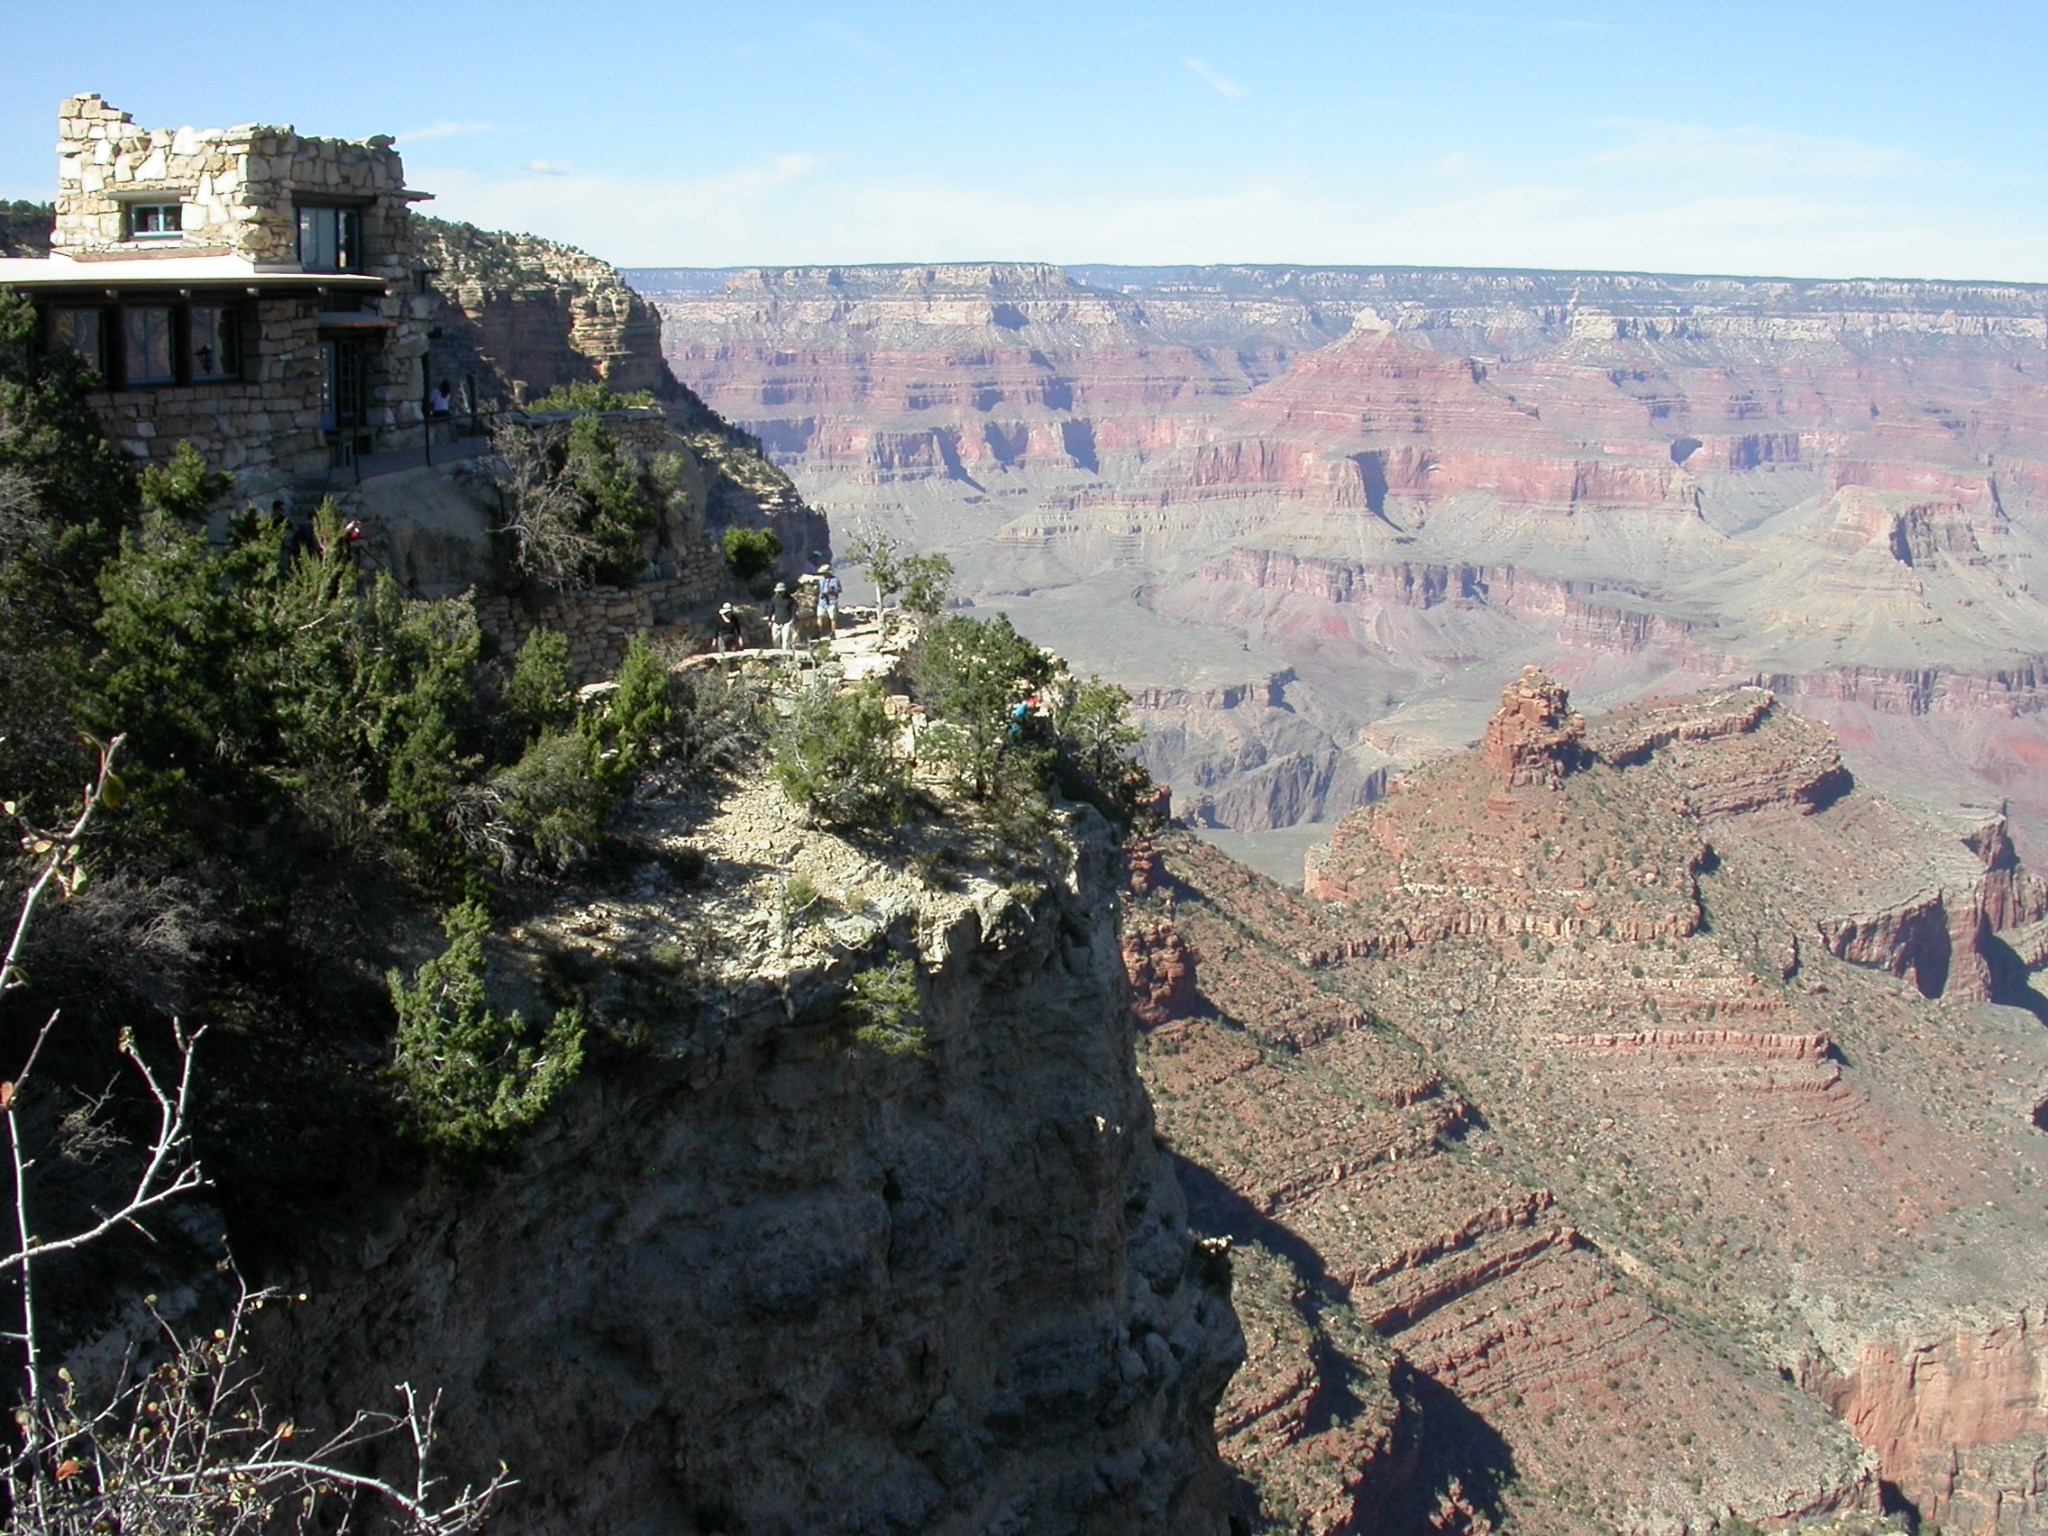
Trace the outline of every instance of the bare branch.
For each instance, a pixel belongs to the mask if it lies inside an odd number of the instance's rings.
[[[184,1338],[151,1308],[165,1345],[165,1358],[147,1369],[131,1350],[105,1397],[86,1402],[67,1370],[56,1371],[57,1390],[46,1390],[35,1286],[37,1264],[49,1256],[90,1246],[122,1226],[144,1232],[141,1217],[205,1183],[187,1132],[197,1047],[205,1032],[171,1021],[176,1073],[163,1073],[144,1056],[128,1028],[117,1039],[156,1109],[157,1127],[124,1196],[83,1228],[55,1238],[39,1237],[31,1223],[30,1176],[36,1165],[22,1108],[23,1092],[60,1017],[53,1012],[38,1032],[19,1072],[0,1087],[14,1187],[15,1238],[11,1252],[0,1252],[0,1275],[13,1274],[19,1289],[21,1329],[0,1336],[21,1349],[25,1395],[14,1416],[19,1438],[0,1450],[0,1475],[8,1496],[0,1536],[183,1536],[195,1530],[238,1536],[356,1530],[359,1500],[366,1500],[386,1528],[415,1536],[467,1536],[482,1526],[499,1494],[513,1483],[503,1468],[488,1482],[445,1497],[427,1467],[439,1397],[422,1402],[409,1384],[400,1385],[403,1413],[361,1413],[323,1439],[271,1414],[248,1350],[248,1323],[275,1295],[242,1284],[225,1327]],[[98,769],[68,830],[30,833],[23,843],[43,861],[26,894],[0,969],[0,995],[20,983],[19,961],[40,900],[53,883],[67,894],[80,883],[76,853],[93,815],[118,784],[111,769],[118,737],[99,749]],[[338,1459],[389,1438],[408,1447],[412,1464],[408,1486],[336,1465]],[[105,1096],[71,1112],[89,1120]]]

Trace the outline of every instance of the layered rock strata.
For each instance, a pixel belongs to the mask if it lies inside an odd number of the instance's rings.
[[[1840,725],[1852,759],[1901,782],[2009,799],[2027,831],[2048,829],[2037,764],[2045,756],[2048,400],[2039,379],[2048,291],[2024,285],[1800,282],[1630,275],[1275,268],[960,267],[749,270],[716,287],[641,274],[666,315],[671,354],[817,496],[950,551],[975,595],[1060,635],[1062,649],[1134,686],[1201,697],[1217,680],[1191,635],[1246,646],[1245,673],[1293,671],[1294,719],[1249,703],[1224,720],[1172,703],[1151,713],[1156,730],[1190,729],[1151,765],[1220,823],[1248,830],[1337,814],[1372,791],[1339,761],[1390,716],[1445,701],[1402,763],[1469,743],[1491,701],[1467,691],[1473,663],[1550,665],[1606,704],[1643,691],[1755,681]],[[1127,619],[1070,622],[1088,604]]]
[[[1248,1364],[1225,1400],[1226,1450],[1265,1501],[1301,1530],[1546,1528],[1710,1532],[1736,1516],[1766,1525],[1906,1506],[1950,1528],[2022,1533],[2036,1526],[2046,1360],[2036,1348],[2043,1164],[2037,1111],[2048,1068],[2024,961],[2048,898],[2015,858],[2001,822],[1912,815],[1849,782],[1828,735],[1754,689],[1651,703],[1579,722],[1556,684],[1538,674],[1509,685],[1483,750],[1412,775],[1342,825],[1296,897],[1177,834],[1161,840],[1138,912],[1156,954],[1170,925],[1191,1005],[1152,998],[1143,1065],[1203,1221],[1282,1268],[1292,1327],[1252,1328]],[[1845,957],[1826,941],[1843,911],[1903,912],[1926,890],[1972,922],[1940,925],[1953,957],[1938,987],[1879,940]],[[1377,1340],[1354,1354],[1328,1321],[1356,1318]],[[1321,1418],[1275,1408],[1321,1391]]]

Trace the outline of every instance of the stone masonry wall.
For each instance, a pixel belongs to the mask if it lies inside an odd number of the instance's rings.
[[[93,94],[69,98],[59,112],[58,191],[53,250],[77,259],[236,255],[267,271],[299,270],[297,202],[306,197],[343,202],[361,212],[361,275],[384,279],[387,292],[358,301],[391,325],[367,356],[367,419],[380,448],[416,446],[423,428],[424,360],[433,297],[421,291],[402,161],[385,137],[358,142],[300,136],[290,127],[146,129]],[[260,494],[284,480],[323,473],[330,459],[319,425],[324,374],[318,314],[325,298],[259,298],[245,382],[103,392],[94,400],[115,438],[135,457],[161,462],[186,438],[214,464],[237,473],[244,493]],[[183,233],[175,239],[127,240],[126,206],[154,198],[183,204]]]
[[[148,250],[169,248],[182,255],[235,254],[263,267],[298,270],[297,198],[305,195],[362,200],[364,273],[411,282],[413,245],[401,157],[382,136],[360,142],[299,136],[293,128],[249,125],[213,130],[144,128],[94,93],[69,98],[60,109],[57,217],[52,249],[65,254],[116,251],[133,255],[141,243],[127,241],[123,206],[158,195],[184,203],[184,233],[179,239],[146,241]]]
[[[699,539],[671,552],[674,572],[628,588],[601,587],[523,600],[506,594],[479,592],[475,600],[480,625],[504,651],[514,652],[536,628],[563,633],[569,641],[571,677],[579,684],[616,676],[631,638],[677,622],[687,613],[726,592],[727,578],[721,553],[708,539]]]
[[[259,305],[246,380],[176,387],[99,391],[91,399],[112,440],[138,460],[162,463],[170,457],[180,440],[190,440],[213,467],[235,475],[240,496],[258,499],[288,480],[323,473],[329,465],[329,451],[320,423],[324,372],[314,300],[274,298]]]

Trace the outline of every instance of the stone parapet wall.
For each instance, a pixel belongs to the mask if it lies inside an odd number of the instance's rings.
[[[579,684],[616,675],[631,638],[654,628],[658,609],[669,607],[668,583],[655,583],[629,589],[595,588],[580,592],[556,594],[529,604],[501,594],[481,594],[475,599],[479,623],[506,653],[515,652],[534,631],[543,629],[562,634],[568,639],[571,678]]]
[[[242,256],[262,266],[295,269],[299,261],[296,199],[308,195],[349,201],[363,210],[363,272],[404,280],[411,277],[412,239],[401,158],[387,137],[359,142],[299,136],[293,128],[245,125],[224,129],[147,129],[93,93],[70,98],[60,107],[57,218],[51,246],[60,253],[134,252],[143,242],[129,241],[124,206],[157,195],[184,206],[184,232],[178,239],[150,240],[146,247],[189,255],[224,252]]]
[[[477,593],[474,603],[482,629],[506,652],[514,652],[536,628],[562,633],[569,641],[571,676],[579,684],[616,676],[631,638],[676,623],[724,593],[727,581],[722,559],[707,541],[677,552],[672,563],[677,572],[628,588],[600,587],[527,599],[500,593]]]

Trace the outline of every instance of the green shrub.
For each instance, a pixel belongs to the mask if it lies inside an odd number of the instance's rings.
[[[517,763],[493,776],[488,786],[497,803],[497,819],[503,833],[495,840],[507,872],[535,868],[559,875],[588,859],[603,841],[615,802],[612,783],[599,759],[600,749],[590,730],[574,728],[546,732],[533,743]]]
[[[762,695],[756,683],[738,670],[710,669],[676,677],[672,688],[677,707],[669,744],[669,758],[696,774],[729,774],[758,763],[766,735]]]
[[[1028,856],[1037,853],[1051,826],[1051,802],[1045,787],[1046,769],[1051,754],[1014,746],[998,756],[991,769],[990,788],[982,803],[982,813],[996,840],[1016,854]]]
[[[869,683],[852,692],[835,694],[819,689],[805,694],[774,736],[773,773],[787,796],[826,825],[847,830],[879,832],[901,825],[912,802],[910,768],[896,750],[897,725],[887,715],[879,687]]]
[[[599,583],[625,586],[636,580],[646,564],[644,541],[657,525],[657,498],[644,482],[644,468],[622,451],[616,435],[596,416],[584,416],[569,425],[564,473],[583,500],[586,531],[594,543],[593,575]]]
[[[783,929],[790,930],[821,921],[825,915],[826,896],[812,878],[801,872],[793,872],[786,878],[780,897],[779,916]]]
[[[622,394],[597,381],[579,381],[555,387],[542,396],[528,401],[525,408],[530,413],[582,412],[587,413],[650,407],[655,403],[653,393],[645,390]]]
[[[209,470],[202,455],[188,440],[179,442],[168,465],[146,467],[138,473],[136,488],[146,509],[166,512],[188,522],[203,522],[212,506],[226,496],[234,484],[231,476]]]
[[[900,607],[928,619],[943,611],[951,599],[954,568],[949,558],[939,553],[913,554],[888,535],[867,529],[852,540],[844,557],[845,562],[865,571],[876,589],[879,615],[886,630],[889,602],[900,595]]]
[[[538,628],[529,635],[518,652],[503,701],[511,738],[524,746],[547,730],[566,726],[575,716],[567,637],[557,632]]]
[[[929,620],[945,610],[952,598],[955,570],[949,558],[942,553],[926,553],[907,557],[901,564],[902,595],[900,605],[903,610]]]
[[[930,1044],[922,1023],[916,966],[910,958],[898,956],[854,975],[842,1008],[854,1026],[853,1037],[857,1042],[892,1055],[924,1054]]]
[[[410,982],[395,968],[386,979],[398,1016],[394,1068],[422,1137],[433,1146],[456,1151],[481,1151],[501,1146],[534,1121],[582,1066],[583,1028],[580,1012],[563,1008],[537,1037],[517,1012],[500,1014],[489,1007],[484,980],[483,940],[489,917],[480,903],[469,900],[443,916],[448,948],[438,957],[423,964]]]
[[[953,614],[929,626],[912,661],[913,685],[920,699],[948,729],[929,734],[933,755],[950,767],[956,785],[977,800],[985,800],[994,786],[997,761],[1006,750],[1030,745],[1012,736],[1012,708],[1018,700],[1051,678],[1053,664],[1049,655],[1017,632],[1006,614],[984,621]]]
[[[635,635],[629,643],[618,678],[618,686],[605,713],[608,735],[618,755],[617,772],[631,773],[644,763],[671,723],[674,714],[669,669],[644,636]]]
[[[1129,720],[1130,696],[1124,688],[1092,676],[1075,691],[1073,701],[1059,722],[1058,750],[1062,787],[1072,797],[1089,801],[1113,821],[1127,826],[1151,781],[1129,750],[1143,740],[1144,731]]]
[[[732,573],[742,581],[748,581],[771,570],[782,551],[780,540],[771,530],[734,527],[726,530],[723,537],[724,560]]]

